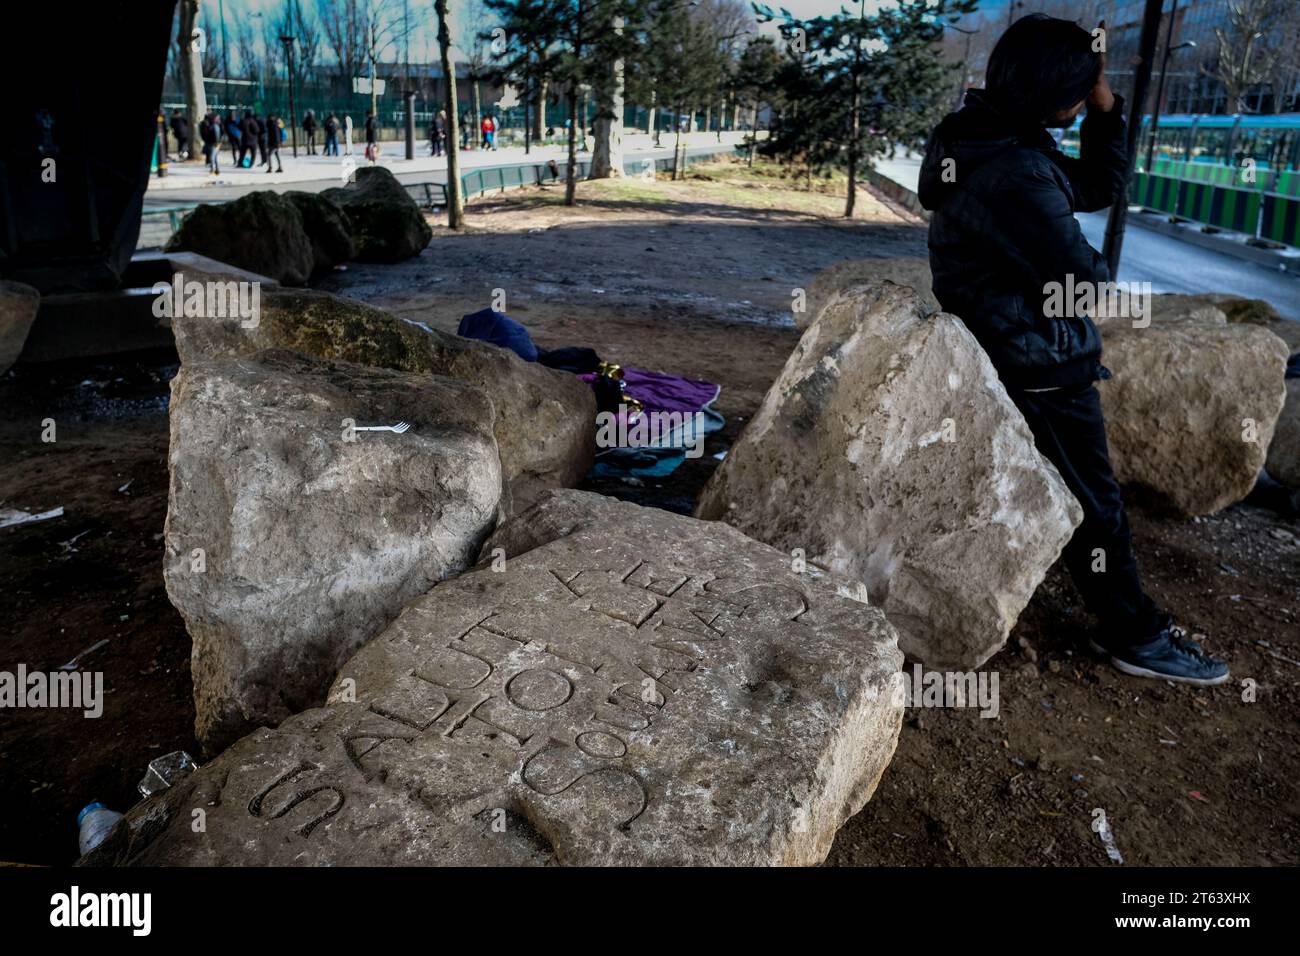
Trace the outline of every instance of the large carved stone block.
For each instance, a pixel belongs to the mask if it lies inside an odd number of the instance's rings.
[[[342,667],[326,705],[246,738],[174,789],[134,809],[88,864],[813,864],[825,858],[837,827],[867,802],[894,750],[903,708],[895,687],[902,658],[883,612],[842,595],[826,577],[795,573],[784,555],[727,527],[575,491],[552,492],[487,540],[478,569],[436,586]],[[203,810],[203,833],[190,826],[196,810]]]

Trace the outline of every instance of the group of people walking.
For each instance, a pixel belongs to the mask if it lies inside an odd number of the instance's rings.
[[[223,116],[216,111],[208,111],[198,124],[198,137],[210,176],[220,174],[220,156],[223,143],[230,149],[232,161],[237,168],[265,167],[268,173],[284,172],[279,150],[288,137],[288,129],[283,118],[272,112],[260,115],[251,110],[244,110],[242,115],[232,109]],[[351,118],[345,116],[343,122],[332,112],[320,123],[313,110],[308,110],[302,124],[308,155],[340,156],[340,131],[344,132],[351,153]],[[167,127],[176,142],[177,157],[183,161],[193,154],[193,133],[188,119],[179,108],[172,111]],[[368,115],[366,130],[369,156],[375,142],[376,131],[373,115]],[[323,134],[323,144],[318,151],[316,142],[318,132]]]
[[[209,175],[220,174],[220,155],[223,142],[229,146],[234,164],[241,168],[250,168],[256,161],[259,166],[265,166],[268,173],[284,171],[279,150],[286,137],[285,123],[277,114],[270,113],[260,116],[246,109],[241,117],[234,111],[227,112],[224,117],[215,111],[208,111],[198,124],[198,133]],[[179,156],[183,161],[191,154],[189,123],[179,110],[174,110],[170,123],[172,133],[177,139]]]
[[[430,152],[431,156],[441,156],[447,149],[447,116],[445,111],[439,111],[434,117],[429,129]],[[497,151],[496,134],[499,128],[496,118],[489,113],[483,116],[479,125],[481,150]],[[470,149],[470,142],[475,123],[472,112],[466,111],[461,117],[459,128],[462,150]]]
[[[284,172],[279,149],[289,136],[284,118],[274,113],[258,114],[252,110],[230,110],[223,115],[210,110],[198,124],[198,136],[210,176],[220,174],[220,154],[223,143],[230,149],[232,161],[237,168],[265,167],[268,173]],[[310,108],[301,122],[307,155],[340,156],[340,138],[346,142],[346,154],[351,154],[353,120],[346,115],[341,119],[332,111],[321,122]],[[168,127],[176,141],[179,158],[183,161],[192,154],[192,133],[189,121],[178,107],[172,111]],[[441,156],[449,148],[447,114],[440,110],[429,125],[430,155]],[[373,164],[379,156],[378,122],[374,112],[367,110],[365,124],[365,156]],[[481,149],[495,151],[498,121],[488,112],[478,124]],[[467,111],[460,124],[461,148],[469,150],[475,124],[473,113]],[[318,149],[318,134],[324,139]]]

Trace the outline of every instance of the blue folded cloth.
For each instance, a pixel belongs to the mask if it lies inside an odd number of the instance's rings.
[[[538,357],[538,350],[526,328],[506,315],[486,307],[485,309],[463,316],[458,329],[460,336],[486,341],[501,347],[510,349],[527,362],[536,362]]]

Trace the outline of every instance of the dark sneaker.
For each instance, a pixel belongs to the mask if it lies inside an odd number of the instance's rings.
[[[1095,651],[1109,658],[1111,664],[1122,672],[1134,676],[1208,686],[1222,684],[1230,678],[1228,666],[1223,662],[1207,654],[1201,646],[1187,637],[1181,629],[1171,626],[1149,643],[1112,649],[1103,648],[1093,639],[1092,646]]]

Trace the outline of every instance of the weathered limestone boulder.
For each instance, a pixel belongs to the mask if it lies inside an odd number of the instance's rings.
[[[0,280],[0,376],[14,364],[21,353],[40,305],[40,294],[35,288],[15,281]]]
[[[305,230],[302,216],[294,202],[274,192],[258,190],[232,201],[215,205],[201,204],[186,216],[166,247],[167,251],[191,251],[246,270],[268,276],[280,283],[292,286],[303,286],[312,274],[315,258],[312,243]]]
[[[138,806],[84,864],[185,865],[680,865],[815,864],[826,856],[837,828],[868,801],[895,747],[902,711],[895,634],[880,611],[839,595],[828,581],[792,571],[788,557],[727,527],[584,493],[552,492],[489,539],[479,569],[433,587],[341,669],[326,706],[251,735],[172,789]],[[196,807],[206,810],[204,833],[190,826]]]
[[[1213,325],[1249,325],[1266,328],[1284,341],[1292,354],[1300,350],[1300,323],[1283,318],[1270,303],[1264,300],[1243,298],[1223,293],[1207,293],[1195,295],[1175,294],[1154,295],[1151,299],[1152,309],[1151,324],[1156,326],[1188,321]],[[1134,323],[1130,311],[1122,311],[1120,316],[1096,318],[1096,323],[1104,334],[1108,328],[1124,326],[1132,328]],[[1121,295],[1121,309],[1128,309],[1126,299]]]
[[[596,405],[591,389],[576,376],[522,360],[509,350],[414,324],[354,300],[316,291],[279,290],[262,295],[259,321],[250,329],[238,320],[196,317],[173,318],[172,323],[181,360],[186,363],[204,357],[245,354],[266,347],[282,347],[321,357],[445,376],[478,385],[491,397],[496,413],[494,428],[508,492],[507,510],[523,510],[543,489],[575,485],[589,470],[594,454]]]
[[[341,206],[350,221],[358,260],[369,262],[398,262],[418,255],[432,239],[432,231],[418,206],[388,169],[377,166],[365,166],[356,170],[355,181],[345,186],[326,190],[321,194]]]
[[[928,317],[915,291],[887,281],[837,294],[810,326],[756,414],[702,493],[696,516],[719,519],[836,574],[860,580],[899,632],[902,651],[932,668],[962,670],[977,667],[997,650],[1083,515],[1055,469],[1036,451],[1032,436],[982,349],[958,318],[942,313]]]
[[[931,290],[932,278],[928,257],[877,257],[839,262],[821,271],[814,278],[807,291],[807,310],[794,316],[797,327],[802,330],[818,315],[835,294],[853,287],[887,279],[901,285],[913,288],[917,293],[920,303],[927,313],[941,312],[941,307]]]
[[[336,265],[349,261],[354,257],[356,251],[351,235],[351,223],[339,205],[321,194],[290,190],[283,195],[296,206],[302,218],[305,231],[312,245],[314,261],[313,273],[327,272]]]
[[[1300,322],[1286,319],[1266,300],[1241,298],[1222,294],[1209,294],[1203,297],[1214,300],[1217,306],[1223,311],[1228,322],[1234,324],[1247,324],[1265,327],[1285,342],[1291,355],[1300,351]]]
[[[258,726],[277,723],[295,712],[320,704],[339,665],[390,622],[406,603],[445,577],[470,566],[497,516],[502,486],[489,400],[480,390],[454,380],[314,359],[279,349],[244,357],[186,361],[173,381],[170,411],[170,489],[166,525],[164,578],[170,599],[183,616],[192,639],[197,739],[212,753]],[[412,425],[406,433],[349,432],[346,425],[394,425],[402,420]]]
[[[1120,483],[1146,488],[1161,505],[1182,516],[1208,515],[1247,497],[1263,465],[1284,398],[1287,347],[1279,338],[1260,325],[1228,323],[1217,307],[1187,303],[1189,309],[1160,300],[1172,297],[1157,296],[1150,326],[1135,329],[1130,319],[1112,319],[1102,324],[1104,361],[1114,377],[1099,384],[1113,466]]]
[[[1300,377],[1286,380],[1286,393],[1285,404],[1268,447],[1266,467],[1270,475],[1278,481],[1292,488],[1300,488]]]

